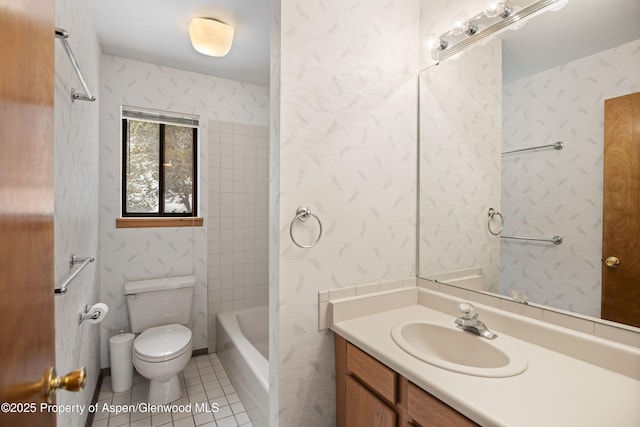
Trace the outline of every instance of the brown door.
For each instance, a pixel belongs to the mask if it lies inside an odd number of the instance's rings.
[[[0,401],[3,405],[0,415],[0,426],[55,426],[55,414],[39,410],[43,397],[38,384],[46,369],[54,365],[53,203],[54,49],[54,0],[0,0],[0,265]]]
[[[605,101],[604,191],[603,210],[603,243],[602,318],[634,326],[640,327],[640,92]]]

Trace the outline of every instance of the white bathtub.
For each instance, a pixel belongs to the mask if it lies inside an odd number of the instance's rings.
[[[268,306],[217,314],[216,346],[217,354],[254,426],[268,426],[269,391],[268,378],[269,369],[268,356]]]

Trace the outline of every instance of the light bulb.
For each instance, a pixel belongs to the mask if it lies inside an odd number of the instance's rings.
[[[435,50],[444,50],[448,45],[448,43],[444,40],[434,35],[430,35],[427,39],[426,44],[428,51],[431,52]]]
[[[492,18],[498,17],[504,18],[508,17],[512,12],[512,8],[507,4],[509,0],[492,0],[487,3],[484,10],[485,17]]]
[[[477,32],[477,26],[473,24],[467,19],[465,15],[461,14],[454,18],[454,20],[452,23],[452,27],[451,34],[456,35],[463,35],[461,34],[472,35]]]
[[[458,35],[463,34],[463,27],[466,21],[466,17],[464,15],[460,14],[455,17],[454,18],[451,24],[451,33],[454,35]]]
[[[490,1],[488,2],[487,2],[484,9],[484,13],[486,17],[491,18],[498,16],[497,13],[498,1]]]

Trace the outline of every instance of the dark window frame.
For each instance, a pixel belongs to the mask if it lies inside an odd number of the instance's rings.
[[[190,126],[193,132],[193,170],[192,207],[191,212],[185,213],[180,213],[164,212],[165,203],[164,196],[164,182],[165,178],[164,169],[164,133],[165,125],[177,126],[171,123],[153,122],[159,124],[159,176],[158,189],[159,193],[158,200],[159,204],[157,213],[151,212],[142,213],[138,212],[126,212],[127,202],[127,177],[126,175],[128,154],[128,121],[131,120],[154,122],[147,120],[122,117],[122,183],[121,181],[122,206],[121,211],[122,217],[155,218],[175,217],[182,218],[188,218],[197,217],[198,203],[198,170],[197,166],[198,150],[198,126]]]

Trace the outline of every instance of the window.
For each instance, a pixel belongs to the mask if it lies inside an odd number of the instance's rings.
[[[175,117],[159,112],[123,107],[122,131],[123,143],[122,196],[122,217],[195,217],[197,213],[197,152],[198,120],[192,116],[186,117]]]

